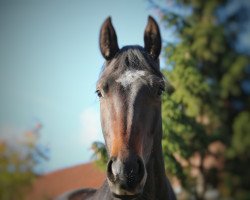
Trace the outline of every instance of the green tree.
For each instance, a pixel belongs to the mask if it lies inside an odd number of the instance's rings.
[[[25,199],[25,196],[31,188],[33,180],[35,179],[37,174],[36,167],[43,159],[48,159],[46,149],[42,146],[38,144],[38,133],[41,127],[40,124],[30,131],[26,132],[24,138],[23,136],[20,140],[16,139],[14,144],[12,139],[12,141],[0,140],[0,200],[20,200]]]
[[[163,126],[164,130],[163,147],[167,171],[178,177],[183,187],[197,199],[203,199],[208,188],[218,188],[222,197],[232,197],[236,199],[250,199],[249,175],[250,157],[250,135],[250,128],[249,124],[250,120],[250,74],[249,55],[246,50],[242,48],[240,37],[244,32],[245,22],[250,19],[246,15],[249,11],[243,1],[209,0],[211,1],[193,0],[189,1],[183,0],[173,0],[170,8],[161,1],[149,1],[152,7],[159,11],[164,25],[175,33],[176,41],[165,44],[166,67],[163,72],[175,90],[170,94],[166,94],[163,98]]]
[[[106,167],[106,165],[108,161],[108,155],[105,145],[101,142],[93,142],[91,148],[93,152],[94,152],[93,157],[96,161],[97,166],[99,166],[103,171]]]

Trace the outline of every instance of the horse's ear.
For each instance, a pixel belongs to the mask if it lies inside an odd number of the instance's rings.
[[[103,56],[106,60],[108,60],[112,59],[119,50],[116,33],[114,29],[111,21],[111,17],[108,17],[104,22],[101,28],[99,40],[100,49]]]
[[[148,17],[148,21],[144,34],[144,47],[147,52],[156,60],[159,56],[161,51],[161,37],[160,33],[159,28],[156,21],[150,16]]]

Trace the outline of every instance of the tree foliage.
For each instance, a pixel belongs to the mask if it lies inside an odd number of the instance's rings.
[[[40,128],[40,125],[34,129],[30,131],[26,132],[25,136],[20,139],[21,140],[16,139],[15,142],[7,140],[0,140],[0,200],[14,200],[18,199],[20,200],[25,199],[26,194],[31,188],[33,180],[35,179],[37,174],[36,170],[36,166],[43,160],[48,159],[46,149],[42,146],[38,144],[38,132]]]
[[[248,179],[250,178],[248,168],[250,155],[249,150],[250,140],[249,136],[250,130],[248,125],[250,114],[249,104],[250,96],[250,76],[249,53],[240,51],[236,47],[241,46],[240,35],[244,30],[244,24],[250,19],[246,17],[246,8],[242,2],[216,0],[206,1],[194,0],[190,1],[176,0],[172,9],[158,1],[150,1],[151,5],[159,11],[162,18],[162,23],[168,28],[174,30],[177,41],[166,43],[165,50],[165,55],[167,59],[167,67],[163,71],[167,79],[175,89],[171,94],[166,94],[163,99],[163,126],[164,130],[163,147],[167,171],[178,177],[184,188],[190,192],[198,199],[203,199],[208,188],[215,187],[220,189],[220,194],[238,199],[250,199]],[[191,160],[198,154],[199,163],[195,165]],[[186,16],[182,15],[184,10],[188,11]],[[209,166],[209,159],[215,162]],[[223,161],[223,168],[217,164]],[[211,152],[212,146],[215,146],[215,151]],[[197,173],[194,176],[194,169]]]
[[[93,157],[96,161],[96,163],[101,169],[105,169],[106,167],[106,165],[108,161],[108,155],[105,145],[101,142],[96,142],[98,141],[94,142],[93,141],[91,148],[93,152],[94,152]]]

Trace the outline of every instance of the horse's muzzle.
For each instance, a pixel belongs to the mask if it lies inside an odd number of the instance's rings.
[[[126,197],[125,199],[133,198],[142,193],[145,182],[146,177],[145,168],[144,164],[141,158],[137,156],[136,156],[123,160],[116,158],[112,157],[109,161],[107,167],[107,175],[110,188],[111,192],[117,197]]]

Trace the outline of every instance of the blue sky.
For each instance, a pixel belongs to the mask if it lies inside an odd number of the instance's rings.
[[[99,113],[99,102],[94,92],[97,79],[104,60],[99,51],[98,41],[100,26],[107,16],[112,16],[113,23],[117,32],[120,47],[129,44],[136,44],[143,45],[143,34],[149,14],[156,16],[155,11],[150,10],[146,0],[135,0],[120,1],[114,0],[100,1],[94,0],[88,1],[76,0],[72,1],[66,0],[34,0],[4,1],[0,0],[0,92],[1,98],[0,111],[0,136],[20,135],[27,130],[31,129],[37,121],[43,124],[40,143],[48,146],[50,150],[50,160],[43,165],[43,171],[46,172],[89,161],[91,157],[90,144],[96,140],[103,141],[100,128]]]

